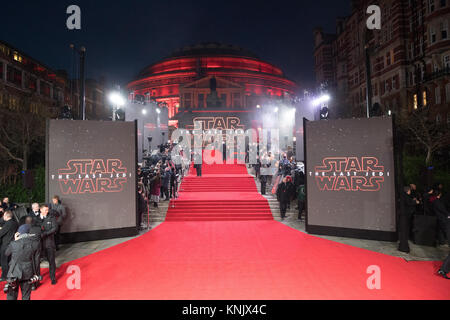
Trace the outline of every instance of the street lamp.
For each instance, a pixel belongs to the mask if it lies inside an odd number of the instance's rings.
[[[313,106],[319,106],[330,101],[331,97],[328,95],[323,95],[317,98],[312,101]]]
[[[111,92],[109,96],[109,99],[113,106],[113,121],[117,121],[116,120],[117,109],[119,109],[125,105],[125,100],[119,92]]]

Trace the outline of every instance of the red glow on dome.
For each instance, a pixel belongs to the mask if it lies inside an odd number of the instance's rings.
[[[294,96],[298,86],[292,81],[284,77],[282,70],[271,64],[251,56],[242,56],[241,52],[233,53],[232,52],[208,54],[200,50],[193,53],[189,52],[183,56],[175,56],[154,64],[144,69],[140,74],[139,78],[129,83],[127,87],[133,94],[144,95],[149,95],[158,102],[165,102],[169,110],[169,118],[173,117],[178,111],[180,104],[180,88],[201,78],[214,75],[216,77],[238,84],[244,88],[246,96],[282,97],[286,94]]]

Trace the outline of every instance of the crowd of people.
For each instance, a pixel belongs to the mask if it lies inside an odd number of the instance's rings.
[[[436,218],[436,245],[448,247],[450,243],[450,199],[449,194],[444,192],[444,185],[437,182],[434,186],[426,188],[423,193],[419,192],[415,183],[405,187],[400,197],[399,220],[398,218],[399,245],[398,250],[406,253],[410,253],[409,243],[414,227],[414,217],[418,215],[432,216]],[[275,194],[280,205],[281,218],[285,220],[287,208],[289,210],[293,200],[297,200],[298,215],[298,219],[302,220],[305,207],[306,192],[305,183],[305,175],[298,167],[293,158],[292,154],[286,153],[281,156],[281,160],[271,162],[273,158],[270,152],[263,155],[257,160],[257,164],[253,166],[257,177],[261,184],[261,194],[265,195],[268,186],[272,188],[272,193]],[[447,275],[450,271],[450,254],[444,262],[438,273],[445,278],[449,279]],[[270,163],[276,163],[276,168],[275,173],[263,174],[261,169],[271,167]],[[259,161],[265,158],[266,161]]]
[[[410,253],[409,240],[411,236],[411,231],[414,230],[414,218],[420,215],[435,217],[436,225],[436,236],[435,241],[438,246],[444,246],[448,247],[450,243],[450,212],[448,209],[450,205],[449,200],[449,194],[444,192],[444,187],[442,183],[438,183],[433,186],[426,188],[423,193],[418,192],[416,184],[412,184],[405,186],[401,194],[400,201],[399,232],[399,251]],[[450,253],[437,273],[447,279],[450,279],[447,275],[450,271]]]
[[[297,201],[298,219],[302,221],[304,212],[306,194],[305,191],[305,177],[303,172],[298,168],[291,151],[283,154],[281,160],[276,162],[273,161],[273,155],[269,152],[257,158],[257,162],[254,166],[256,176],[259,180],[261,184],[261,194],[265,195],[268,187],[272,189],[272,193],[276,194],[277,199],[280,204],[280,210],[282,220],[286,217],[287,208],[289,210],[293,201]],[[276,167],[274,171],[261,169],[270,169],[272,163],[277,163]]]
[[[137,217],[138,225],[142,228],[146,227],[143,217],[149,216],[150,206],[152,204],[154,208],[157,208],[160,201],[168,201],[178,196],[178,188],[186,170],[186,166],[177,164],[171,158],[170,154],[175,144],[168,142],[157,149],[149,153],[147,151],[144,163],[138,167],[137,176],[138,174],[138,206]]]
[[[22,293],[22,300],[29,300],[31,295],[31,291],[37,289],[42,278],[40,271],[40,262],[45,259],[49,262],[49,273],[52,286],[57,283],[56,276],[56,253],[59,243],[59,231],[64,222],[66,215],[66,209],[62,204],[59,197],[55,195],[50,204],[39,205],[38,203],[33,203],[25,215],[18,215],[18,206],[10,201],[8,197],[3,198],[0,208],[0,244],[1,266],[2,270],[0,282],[7,282],[4,290],[7,294],[7,300],[16,300],[20,289]]]

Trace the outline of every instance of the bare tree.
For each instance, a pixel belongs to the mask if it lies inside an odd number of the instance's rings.
[[[34,95],[13,96],[9,97],[6,95],[7,99],[3,98],[0,107],[0,151],[6,159],[11,160],[20,164],[23,170],[27,170],[28,166],[29,158],[32,146],[37,142],[42,142],[45,135],[45,118],[47,115],[45,104],[40,99]]]
[[[450,145],[450,131],[446,124],[442,122],[437,122],[435,118],[432,115],[429,107],[423,107],[407,115],[403,114],[398,117],[399,119],[400,128],[405,134],[410,142],[421,145],[426,154],[426,165],[430,165],[432,163],[434,154],[438,151]]]

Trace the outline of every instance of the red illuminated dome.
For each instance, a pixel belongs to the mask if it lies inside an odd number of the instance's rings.
[[[199,45],[183,47],[161,61],[147,67],[140,72],[137,79],[128,84],[128,88],[131,93],[131,99],[139,95],[161,102],[167,103],[169,110],[169,117],[173,117],[180,106],[180,88],[206,77],[212,76],[229,82],[231,87],[233,83],[243,88],[245,97],[242,97],[241,107],[247,107],[255,101],[255,97],[285,97],[296,94],[297,88],[295,83],[285,77],[281,69],[262,60],[254,54],[237,46],[214,43],[204,43]],[[229,107],[233,107],[234,96],[226,100],[229,101]],[[192,108],[199,107],[193,103]]]

